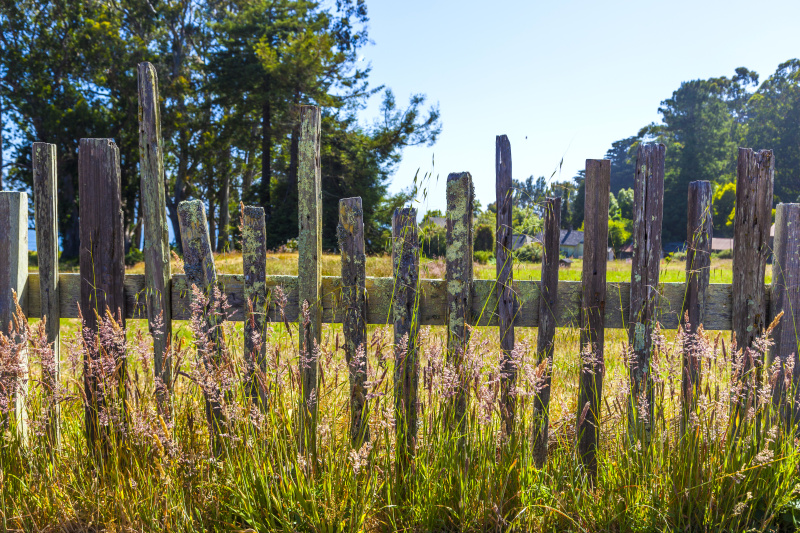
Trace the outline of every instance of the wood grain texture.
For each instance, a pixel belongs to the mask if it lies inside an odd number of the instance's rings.
[[[350,388],[350,427],[351,447],[360,450],[362,443],[369,440],[369,406],[367,400],[367,370],[366,289],[365,282],[366,262],[362,202],[360,197],[340,199],[339,206],[338,241],[341,252],[341,304],[343,311],[343,328],[345,354],[349,372]]]
[[[512,216],[513,211],[512,164],[510,144],[506,135],[496,136],[496,266],[500,345],[501,349],[501,390],[500,409],[506,435],[510,435],[513,430],[515,415],[515,397],[511,394],[516,382],[516,368],[512,361],[512,352],[515,344],[514,317],[516,308],[513,287],[513,239]]]
[[[212,345],[208,350],[198,350],[198,355],[210,377],[204,389],[206,417],[211,437],[213,453],[218,457],[225,451],[221,436],[227,433],[227,420],[220,397],[219,391],[210,389],[217,386],[214,377],[222,364],[226,364],[222,357],[225,340],[223,334],[222,322],[225,317],[219,317],[216,313],[219,303],[216,298],[214,289],[218,286],[217,277],[203,201],[197,200],[180,202],[178,212],[188,296],[193,299],[191,287],[195,286],[204,293],[207,300],[201,311],[204,317],[207,339]]]
[[[771,251],[769,243],[770,237],[774,174],[774,158],[771,150],[754,151],[748,148],[740,148],[738,154],[736,200],[734,219],[734,243],[732,273],[733,284],[732,301],[732,332],[736,347],[734,358],[734,379],[741,382],[741,393],[737,403],[737,414],[742,415],[755,400],[755,390],[761,382],[764,355],[750,349],[755,339],[765,331],[767,314],[765,282],[765,270],[767,259]]]
[[[16,307],[13,294],[16,293],[21,307],[24,312],[27,299],[28,265],[28,198],[26,192],[0,192],[0,332],[5,338],[0,338],[0,342],[12,342],[18,345],[23,342],[23,338],[11,324],[15,321]],[[10,370],[4,369],[4,374],[0,376],[0,381],[11,383],[14,390],[7,392],[10,396],[9,416],[0,415],[0,427],[10,425],[23,440],[27,439],[28,431],[27,411],[24,404],[24,400],[28,385],[28,357],[27,348],[17,350],[16,368]],[[8,367],[13,367],[12,363],[8,362]]]
[[[797,434],[800,421],[800,335],[800,204],[778,204],[776,211],[772,283],[772,314],[776,315],[782,311],[783,316],[772,331],[773,346],[770,351],[770,364],[778,363],[778,370],[773,391],[773,402],[782,413],[787,434]],[[786,397],[792,390],[794,394],[793,398]]]
[[[592,480],[597,476],[596,452],[600,433],[599,425],[604,371],[604,335],[606,308],[606,280],[608,229],[608,211],[610,187],[610,160],[586,160],[584,223],[584,249],[580,311],[581,315],[581,357],[582,361],[579,382],[579,394],[577,408],[577,446],[579,455]]]
[[[262,409],[266,408],[267,392],[263,379],[267,371],[266,348],[267,343],[266,328],[270,298],[266,283],[266,231],[265,212],[262,207],[242,206],[242,247],[244,282],[244,299],[246,303],[244,334],[245,359],[247,363],[246,387],[251,400],[261,406]]]
[[[713,234],[712,205],[712,190],[711,183],[707,181],[694,181],[689,184],[688,197],[686,273],[687,284],[685,304],[681,315],[682,323],[686,335],[682,352],[682,403],[683,409],[681,425],[682,433],[685,433],[689,416],[696,411],[696,401],[701,392],[701,360],[695,345],[698,328],[705,323],[705,309],[710,280],[711,258],[711,246]]]
[[[301,427],[300,436],[302,449],[310,448],[312,455],[316,453],[318,366],[316,347],[321,341],[322,307],[321,266],[322,246],[321,215],[322,217],[320,150],[321,121],[319,108],[314,106],[300,106],[300,130],[298,152],[298,217],[299,225],[298,248],[298,285],[300,308],[307,308],[307,316],[301,317],[299,338],[300,368],[303,393],[299,404]]]
[[[417,210],[413,208],[395,209],[392,221],[392,254],[394,285],[392,291],[392,317],[395,351],[394,384],[396,429],[398,452],[397,470],[401,475],[406,471],[415,452],[418,432],[419,392],[419,348],[418,344],[420,305],[421,292],[419,288],[419,240],[417,222]]]
[[[144,62],[138,65],[139,137],[140,172],[140,194],[144,224],[144,238],[143,253],[145,262],[146,304],[149,331],[153,339],[154,361],[154,374],[164,387],[159,389],[158,398],[159,411],[163,414],[171,414],[171,394],[172,382],[170,337],[171,333],[171,273],[169,239],[166,214],[165,179],[161,130],[159,94],[157,72],[152,64]]]
[[[446,325],[446,281],[441,279],[420,279],[418,318],[420,325]],[[368,298],[367,325],[386,325],[392,323],[392,304],[395,284],[392,278],[367,277],[365,282]],[[706,331],[730,331],[732,322],[732,286],[728,284],[710,284],[704,309]],[[471,292],[472,306],[468,323],[473,326],[498,326],[496,280],[473,280]],[[575,281],[559,281],[554,314],[557,328],[579,327],[582,297],[582,283]],[[512,283],[519,307],[514,320],[515,327],[539,327],[539,312],[540,282],[524,280]],[[604,314],[605,328],[624,328],[629,322],[630,282],[606,282],[607,297]],[[682,283],[663,283],[657,306],[662,329],[677,329],[686,296],[686,285]],[[243,321],[246,314],[245,283],[243,275],[222,274],[218,276],[220,288],[231,306],[225,320]],[[298,277],[285,275],[266,276],[266,291],[269,296],[280,286],[286,297],[285,316],[288,321],[298,321],[300,314],[298,300]],[[146,306],[144,300],[144,274],[127,274],[123,283],[127,319],[146,319]],[[343,315],[339,299],[341,280],[339,276],[323,276],[322,281],[323,323],[342,323]],[[80,274],[60,273],[59,278],[61,318],[78,318]],[[173,320],[191,320],[191,287],[185,274],[174,274],[172,280]],[[39,274],[30,272],[27,285],[29,318],[41,318]],[[267,311],[269,321],[284,321],[276,301],[271,301]],[[766,292],[768,309],[771,296]]]
[[[661,235],[663,216],[665,146],[661,144],[639,145],[634,179],[633,244],[631,279],[631,318],[628,335],[631,352],[629,367],[631,385],[628,409],[628,427],[631,438],[641,439],[649,444],[654,416],[654,393],[651,367],[652,335],[658,321],[656,304],[659,297],[659,269],[662,252]],[[640,412],[641,398],[646,398],[647,413]]]
[[[450,173],[447,180],[446,264],[448,347],[447,352],[447,360],[456,373],[458,382],[457,389],[452,401],[452,421],[456,430],[463,435],[466,431],[466,408],[468,392],[467,376],[464,361],[470,337],[469,323],[472,309],[472,298],[471,285],[473,277],[473,203],[474,193],[471,174],[465,173]]]
[[[54,399],[56,388],[60,381],[60,312],[58,256],[58,226],[56,145],[44,143],[34,143],[32,147],[33,181],[37,254],[39,275],[39,301],[45,323],[47,341],[51,351],[41,355],[43,390],[45,394],[45,408],[47,412],[47,443],[52,453],[60,447],[60,403]]]
[[[557,305],[560,250],[560,233],[561,197],[547,197],[544,202],[544,249],[542,261],[541,292],[539,299],[539,329],[537,339],[537,360],[539,365],[544,365],[544,374],[541,392],[534,397],[533,442],[533,455],[536,463],[541,469],[546,459],[549,434],[549,403],[551,392],[552,372],[556,323],[555,310]]]
[[[120,152],[112,139],[81,139],[79,151],[80,275],[80,306],[84,322],[84,335],[89,345],[94,344],[93,333],[99,331],[99,319],[110,313],[124,329],[126,312],[124,296],[124,281],[125,275],[123,218],[121,198]],[[86,350],[84,360],[84,387],[87,400],[85,409],[87,438],[90,448],[94,448],[103,436],[102,444],[106,446],[110,435],[99,426],[98,415],[106,406],[105,398],[99,389],[100,379],[98,361],[100,357],[99,351]],[[112,353],[117,360],[117,378],[120,385],[119,396],[125,399],[126,373],[125,354],[116,348]]]

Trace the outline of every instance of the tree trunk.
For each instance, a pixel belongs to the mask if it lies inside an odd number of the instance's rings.
[[[212,252],[216,252],[216,242],[215,238],[216,234],[216,201],[217,192],[212,192],[213,188],[213,181],[212,184],[209,188],[209,198],[208,219],[208,223],[210,239],[210,245]]]
[[[225,151],[222,168],[222,189],[219,191],[220,197],[219,231],[217,243],[217,251],[222,252],[228,251],[229,243],[229,234],[228,227],[230,222],[229,201],[231,176],[230,169],[230,164],[231,148],[229,144]]]

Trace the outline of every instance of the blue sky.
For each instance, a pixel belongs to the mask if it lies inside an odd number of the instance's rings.
[[[372,82],[393,88],[399,104],[418,91],[440,105],[444,131],[435,146],[408,148],[391,184],[392,192],[408,186],[417,170],[432,171],[440,178],[428,188],[428,200],[419,209],[445,208],[444,185],[448,172],[471,171],[481,205],[494,201],[494,136],[508,134],[511,143],[514,178],[523,179],[530,175],[550,177],[563,157],[560,179],[572,178],[588,158],[602,158],[613,141],[636,134],[645,124],[660,120],[657,106],[686,80],[732,75],[739,65],[757,71],[763,81],[785,60],[800,56],[800,2],[778,1],[744,2],[674,1],[670,2],[576,1],[531,2],[517,1],[368,0],[372,45],[365,50],[364,59],[373,65]],[[376,116],[377,98],[364,114],[365,119]]]

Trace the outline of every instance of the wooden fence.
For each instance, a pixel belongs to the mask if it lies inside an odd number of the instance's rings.
[[[362,207],[358,198],[340,200],[339,240],[342,256],[342,277],[321,277],[321,222],[320,113],[314,106],[302,106],[299,146],[299,276],[265,276],[265,210],[247,205],[243,213],[243,275],[217,275],[202,202],[184,201],[179,210],[186,274],[170,273],[163,158],[156,73],[151,64],[139,64],[141,186],[145,234],[145,275],[125,274],[123,261],[119,153],[111,139],[81,139],[79,161],[81,250],[79,274],[59,274],[57,256],[56,154],[53,144],[33,144],[34,194],[39,273],[27,273],[27,193],[0,192],[0,322],[8,325],[13,313],[12,289],[29,318],[47,318],[47,340],[56,344],[53,380],[58,380],[59,318],[78,318],[80,305],[87,327],[97,329],[97,319],[85,310],[109,308],[120,319],[147,319],[154,341],[156,376],[169,385],[171,321],[190,319],[194,284],[213,299],[212,285],[220,288],[228,300],[227,320],[247,321],[245,345],[255,367],[264,366],[264,353],[255,353],[251,334],[267,321],[298,321],[302,367],[302,446],[315,450],[317,367],[313,345],[320,342],[321,323],[343,323],[348,360],[358,357],[369,324],[393,324],[396,344],[395,387],[398,431],[412,454],[417,424],[419,365],[417,334],[420,325],[447,325],[449,360],[458,367],[472,326],[497,326],[504,374],[500,401],[505,431],[512,431],[515,413],[511,388],[516,377],[510,361],[515,327],[539,327],[537,357],[546,362],[548,384],[552,364],[554,331],[558,327],[581,327],[582,365],[578,406],[578,448],[590,473],[595,472],[603,380],[603,329],[627,328],[634,356],[630,366],[632,391],[652,401],[653,387],[649,370],[653,327],[717,330],[732,330],[740,348],[749,345],[781,311],[784,316],[773,334],[772,358],[797,358],[800,303],[800,204],[778,204],[774,248],[769,247],[774,160],[771,150],[739,149],[733,268],[735,284],[710,284],[711,190],[709,182],[692,182],[688,191],[686,283],[659,283],[665,151],[663,144],[641,145],[636,162],[632,274],[630,283],[606,282],[610,163],[606,160],[587,160],[583,273],[581,282],[558,281],[560,198],[548,198],[544,203],[545,221],[542,281],[513,281],[511,241],[511,148],[506,136],[497,136],[497,280],[473,280],[472,259],[473,183],[470,173],[450,174],[447,181],[447,254],[445,279],[419,279],[419,243],[415,209],[397,210],[392,225],[394,277],[366,278]],[[364,369],[351,363],[351,436],[354,447],[370,436],[362,417],[367,408]],[[541,423],[532,436],[538,462],[545,461],[549,388],[535,400],[535,415]],[[684,358],[683,408],[691,410],[701,379],[700,366],[688,350]],[[629,432],[648,440],[652,416],[639,419],[636,408],[629,408]],[[225,423],[221,408],[208,398],[209,425],[221,432]],[[457,421],[464,415],[467,387],[452,400]],[[765,267],[769,256],[774,255],[772,287],[764,286]],[[287,297],[282,316],[272,299],[278,286]],[[94,440],[96,411],[87,407],[87,431]],[[57,442],[59,414],[54,410],[49,430]],[[169,415],[169,389],[159,397],[161,411]],[[253,379],[250,398],[260,402],[264,396]],[[18,427],[25,428],[22,411],[17,409]]]

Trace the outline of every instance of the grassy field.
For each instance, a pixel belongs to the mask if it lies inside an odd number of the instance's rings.
[[[45,400],[40,362],[44,354],[35,329],[30,331],[31,387],[27,400],[31,431],[27,445],[7,432],[0,451],[0,529],[11,531],[473,531],[711,531],[792,531],[800,524],[799,443],[780,431],[766,384],[733,439],[730,399],[741,392],[731,378],[732,363],[728,332],[702,334],[688,342],[674,331],[657,332],[651,370],[655,384],[655,415],[650,439],[633,438],[627,433],[628,385],[626,334],[622,329],[606,331],[598,478],[591,481],[574,450],[580,364],[579,331],[570,328],[557,330],[552,373],[548,461],[538,469],[531,454],[530,438],[537,423],[531,403],[541,388],[542,369],[536,357],[536,329],[517,329],[517,426],[510,438],[501,431],[498,407],[500,354],[496,328],[475,328],[460,375],[447,358],[445,328],[423,327],[420,334],[420,425],[413,470],[404,475],[395,468],[396,446],[392,379],[395,358],[406,355],[394,345],[390,327],[370,327],[367,347],[370,441],[355,450],[349,445],[349,386],[340,325],[325,325],[320,348],[319,445],[316,459],[298,447],[299,363],[297,325],[271,324],[263,334],[267,357],[266,372],[257,373],[270,398],[263,411],[244,400],[248,364],[243,352],[241,324],[225,324],[224,348],[217,364],[206,367],[211,351],[199,314],[193,321],[175,324],[175,371],[173,417],[163,417],[157,412],[150,343],[143,321],[130,321],[124,350],[129,372],[119,374],[120,339],[111,323],[100,337],[110,342],[97,369],[108,392],[119,390],[120,379],[128,384],[124,403],[111,393],[102,420],[109,437],[102,451],[88,448],[83,433],[82,363],[85,349],[71,320],[62,339],[63,376],[58,390],[63,431],[61,451],[51,460],[43,436]],[[682,346],[690,346],[702,362],[703,384],[685,437],[679,432]],[[212,456],[204,410],[203,392],[221,400],[227,421],[221,457]],[[457,375],[469,386],[467,430],[462,437],[454,431],[449,403],[458,385]],[[268,274],[297,274],[296,254],[275,254],[268,257]],[[368,276],[391,276],[390,257],[370,257],[367,263]],[[609,281],[629,281],[631,265],[621,260],[609,263]],[[711,282],[731,283],[730,261],[714,260]],[[240,274],[240,255],[217,255],[218,271]],[[664,262],[661,277],[666,281],[683,281],[684,265]],[[517,266],[516,279],[539,279],[540,264]],[[423,277],[444,277],[442,261],[423,261]],[[323,257],[323,275],[338,275],[338,255]],[[561,279],[580,279],[581,264],[578,260],[568,269],[561,269]],[[476,278],[494,278],[494,265],[476,265]],[[0,351],[6,370],[14,354],[7,342]],[[129,271],[142,273],[141,263]]]

